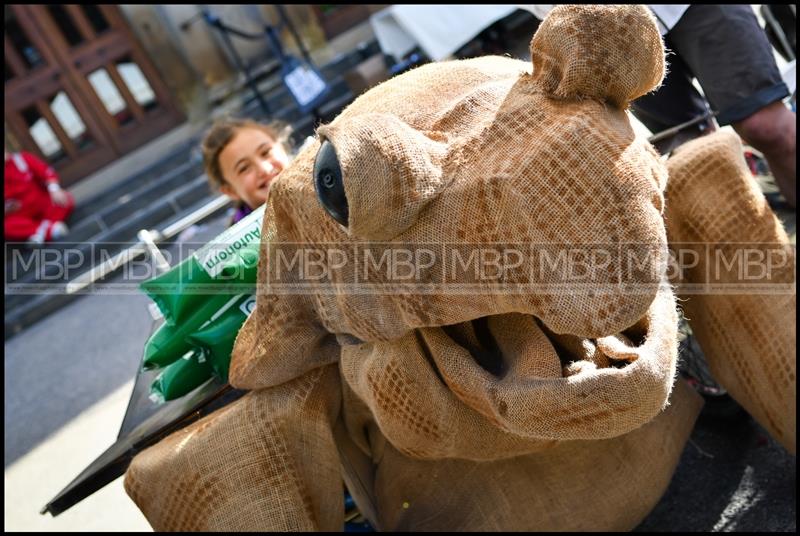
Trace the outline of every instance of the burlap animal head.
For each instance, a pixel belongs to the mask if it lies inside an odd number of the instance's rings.
[[[239,334],[231,365],[230,382],[240,388],[276,386],[316,367],[341,360],[342,372],[355,393],[373,412],[390,441],[403,443],[402,418],[388,406],[413,407],[419,384],[408,394],[409,382],[438,377],[449,389],[448,420],[463,419],[517,437],[540,440],[610,437],[640,426],[664,407],[675,371],[675,318],[671,291],[660,284],[668,251],[662,214],[666,173],[653,149],[634,134],[624,110],[630,101],[659,85],[664,73],[664,49],[652,15],[643,6],[559,6],[544,21],[531,43],[533,68],[514,59],[491,57],[426,65],[381,84],[357,99],[332,122],[319,128],[316,143],[306,148],[273,184],[264,223],[257,308]],[[440,440],[416,426],[420,438],[404,451],[421,456],[454,455],[477,458],[494,456]],[[574,274],[558,260],[576,250],[598,254],[588,265],[592,274]],[[438,393],[429,393],[433,413],[445,411]],[[523,264],[501,256],[511,250],[523,255]],[[638,254],[633,265],[622,253],[632,247]],[[492,274],[472,268],[487,259]],[[387,433],[390,421],[398,423],[396,433]]]

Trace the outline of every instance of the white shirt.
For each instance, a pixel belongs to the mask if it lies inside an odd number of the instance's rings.
[[[654,13],[660,33],[664,35],[678,22],[690,5],[648,5],[649,9]],[[516,7],[529,11],[535,16],[540,19],[544,19],[547,14],[556,6],[554,5],[517,5]]]
[[[661,35],[665,34],[674,27],[683,15],[690,5],[647,5],[655,15]]]
[[[391,55],[398,61],[418,46],[432,60],[437,61],[447,58],[491,24],[514,12],[516,5],[410,5],[394,4],[372,15],[370,21],[377,40],[383,52]]]

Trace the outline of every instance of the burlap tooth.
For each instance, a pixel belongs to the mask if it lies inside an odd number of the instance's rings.
[[[598,368],[595,361],[581,374],[563,378],[556,348],[530,316],[512,314],[489,317],[489,325],[506,362],[504,374],[496,376],[478,365],[462,341],[453,339],[451,330],[439,328],[426,328],[395,341],[343,346],[341,366],[343,377],[350,387],[368,406],[382,432],[394,446],[409,456],[419,458],[457,458],[477,460],[491,460],[524,454],[540,449],[551,441],[574,439],[602,439],[624,434],[648,422],[665,407],[676,371],[676,316],[673,298],[669,288],[665,288],[647,315],[649,329],[640,346],[629,346],[620,341],[614,346],[607,342],[599,347],[615,359],[628,361],[627,366]]]

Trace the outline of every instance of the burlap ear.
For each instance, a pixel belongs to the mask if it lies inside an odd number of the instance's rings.
[[[349,208],[348,234],[358,238],[376,240],[389,240],[413,224],[422,208],[440,193],[449,181],[442,175],[442,164],[447,148],[447,136],[442,132],[422,132],[402,122],[397,116],[380,113],[366,113],[319,128],[318,135],[334,144],[343,175],[344,186]]]
[[[531,43],[531,50],[534,78],[545,92],[557,98],[568,99],[590,98],[605,101],[617,107],[625,107],[632,100],[647,93],[659,85],[664,76],[664,46],[654,18],[647,8],[641,5],[570,5],[555,7],[542,22]]]
[[[675,251],[696,252],[685,256],[687,266],[677,288],[687,318],[709,364],[712,374],[749,413],[793,454],[796,447],[796,303],[795,252],[780,222],[773,213],[747,167],[739,137],[730,132],[719,132],[687,143],[667,161],[669,180],[666,193],[666,222],[670,245]]]

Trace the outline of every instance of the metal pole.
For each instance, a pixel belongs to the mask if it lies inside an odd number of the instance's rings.
[[[160,274],[161,273],[165,273],[170,270],[170,265],[155,243],[155,239],[159,238],[158,232],[152,232],[143,228],[137,234],[137,236],[142,243],[147,247],[149,253],[153,259]]]
[[[270,112],[268,105],[261,94],[255,82],[252,78],[249,71],[236,50],[228,34],[228,29],[223,25],[218,17],[205,10],[203,14],[206,21],[220,30],[224,42],[233,57],[238,69],[244,73],[247,85],[253,92],[265,116],[269,116]]]
[[[295,27],[286,13],[283,5],[277,4],[279,5],[275,5],[282,23],[287,26],[301,53],[308,64],[313,66],[313,63],[308,52],[303,43]]]
[[[202,207],[162,230],[141,230],[137,235],[139,242],[120,252],[100,265],[94,267],[80,275],[66,286],[66,294],[74,294],[122,266],[149,252],[152,254],[158,252],[154,256],[158,269],[162,271],[169,269],[169,264],[157,248],[156,243],[170,239],[185,229],[211,215],[228,205],[232,201],[226,196],[220,195]]]
[[[269,43],[273,50],[273,51],[278,57],[282,65],[286,62],[286,57],[284,52],[283,47],[277,32],[276,28],[271,25],[267,24],[265,26],[265,34]]]
[[[769,6],[762,6],[761,13],[765,20],[771,27],[775,35],[785,52],[789,61],[796,59],[793,49],[790,45],[783,29],[777,19],[776,19]]]
[[[703,115],[660,132],[649,137],[647,141],[652,144],[675,134],[688,127],[701,122],[707,120],[716,116],[716,113],[712,112],[708,112]]]

